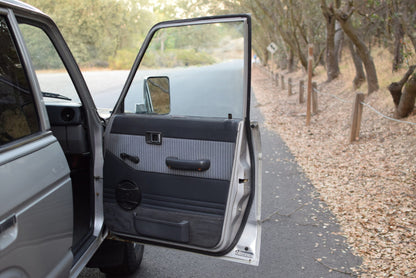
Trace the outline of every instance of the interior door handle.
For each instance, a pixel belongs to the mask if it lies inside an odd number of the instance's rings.
[[[122,160],[126,160],[126,159],[134,163],[134,164],[138,164],[140,161],[139,157],[137,156],[133,156],[126,153],[120,153],[120,158],[124,159]]]
[[[194,160],[187,160],[179,159],[176,157],[167,157],[166,160],[166,164],[169,168],[179,170],[194,171],[198,171],[200,172],[208,170],[210,167],[210,160],[208,159]]]

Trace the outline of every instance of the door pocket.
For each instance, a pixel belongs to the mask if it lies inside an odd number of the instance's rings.
[[[189,242],[189,222],[185,220],[178,222],[173,222],[154,219],[144,217],[136,216],[134,223],[136,231],[140,234],[145,236],[149,236],[166,240],[170,240],[178,242],[187,243]]]

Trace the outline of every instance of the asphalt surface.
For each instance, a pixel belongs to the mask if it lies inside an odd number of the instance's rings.
[[[287,147],[278,134],[262,126],[262,116],[253,104],[252,119],[259,121],[262,133],[263,155],[262,230],[262,240],[260,264],[258,267],[248,266],[190,253],[152,246],[146,246],[141,267],[133,277],[182,277],[285,277],[352,277],[350,267],[356,267],[360,265],[360,258],[353,256],[343,237],[339,235],[339,226],[325,204],[319,200],[319,195],[304,175]],[[85,269],[79,277],[85,278],[90,277],[106,277],[97,270],[93,269]]]

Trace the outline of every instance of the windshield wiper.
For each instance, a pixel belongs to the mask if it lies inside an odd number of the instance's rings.
[[[15,84],[2,76],[0,76],[0,82],[1,82],[14,88],[22,92],[27,94],[31,94],[30,90],[23,88],[17,84]],[[65,100],[72,101],[72,99],[68,97],[57,93],[43,92],[42,93],[43,97],[45,97],[59,99]]]
[[[43,97],[45,97],[59,99],[65,100],[72,101],[72,99],[68,97],[57,93],[43,92],[42,93]]]

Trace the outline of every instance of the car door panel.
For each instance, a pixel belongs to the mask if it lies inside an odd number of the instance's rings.
[[[155,238],[171,240],[201,247],[210,248],[214,247],[220,240],[232,170],[238,126],[238,120],[209,119],[178,119],[170,117],[163,118],[157,117],[136,115],[116,116],[113,123],[106,148],[104,175],[104,203],[117,200],[106,206],[106,222],[112,230],[126,234],[127,225],[130,229],[130,234],[138,234]],[[118,206],[117,202],[123,202],[121,194],[117,197],[117,189],[124,181],[129,181],[140,187],[141,197],[140,205],[133,212],[124,210]],[[167,166],[166,159],[173,157],[188,161],[197,161],[203,159],[210,161],[210,168],[204,171],[193,171],[172,169]],[[149,130],[162,136],[162,144],[150,144],[146,142],[146,134]],[[123,153],[136,156],[141,160],[137,164],[121,158]],[[109,213],[117,211],[114,218],[110,218]],[[113,221],[119,222],[120,227],[113,225]],[[119,215],[125,215],[122,220]],[[185,135],[191,137],[184,139]],[[150,125],[145,123],[155,123]]]
[[[259,155],[253,151],[257,136],[253,137],[249,118],[251,49],[250,20],[249,15],[233,15],[160,23],[151,29],[137,58],[118,102],[107,124],[104,139],[104,205],[105,223],[113,236],[140,242],[147,242],[217,256],[225,256],[232,260],[257,265],[258,259],[260,233],[259,220],[259,204],[254,197],[260,187],[256,177]],[[170,42],[166,49],[163,41]],[[191,53],[198,53],[189,60]]]
[[[71,250],[73,226],[72,197],[71,181],[69,175],[69,169],[59,144],[53,136],[49,136],[26,145],[19,149],[11,150],[0,157],[0,176],[7,181],[7,189],[0,196],[1,209],[0,214],[0,223],[9,218],[12,211],[16,221],[9,227],[0,233],[0,269],[6,269],[18,262],[18,266],[32,277],[46,277],[58,264],[60,268],[55,270],[62,274],[68,275],[73,259]],[[8,158],[13,159],[9,162],[5,163]]]
[[[69,275],[73,260],[73,255],[71,250],[73,234],[73,204],[70,172],[66,158],[57,140],[50,131],[45,109],[27,52],[12,10],[0,8],[0,38],[2,49],[1,53],[0,74],[0,173],[1,180],[0,209],[0,277],[64,277]]]

